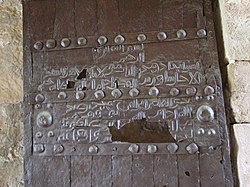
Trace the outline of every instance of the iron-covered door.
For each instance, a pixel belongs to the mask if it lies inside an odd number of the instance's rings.
[[[25,114],[25,186],[40,187],[131,187],[167,187],[212,187],[233,186],[232,181],[228,138],[223,101],[222,85],[217,52],[211,0],[23,0],[24,14],[24,38]]]

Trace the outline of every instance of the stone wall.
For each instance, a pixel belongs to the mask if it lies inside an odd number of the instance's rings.
[[[23,147],[22,140],[23,135],[22,108],[22,15],[21,0],[0,0],[0,187],[16,187],[23,186],[23,166],[22,151]],[[222,26],[225,51],[224,60],[227,62],[221,66],[226,70],[228,76],[227,85],[227,107],[232,109],[227,113],[230,117],[229,125],[234,128],[235,142],[237,152],[239,180],[242,187],[246,187],[250,186],[250,165],[249,161],[250,141],[250,125],[246,124],[250,122],[250,46],[250,11],[249,13],[250,4],[250,0],[220,0],[220,5],[222,18]]]
[[[23,158],[23,145],[22,141],[23,133],[22,110],[22,89],[23,81],[22,68],[23,64],[22,55],[22,11],[21,0],[0,0],[0,187],[16,187],[23,186]]]
[[[250,4],[250,0],[221,0],[220,2],[222,21],[223,34],[225,50],[225,59],[227,63],[226,69],[227,67],[228,84],[227,86],[228,90],[227,95],[229,102],[228,106],[230,106],[232,111],[227,114],[231,117],[230,125],[233,129],[232,142],[234,145],[234,152],[236,159],[238,173],[239,183],[241,187],[250,187],[250,153],[249,155],[250,147],[250,10],[249,12]]]

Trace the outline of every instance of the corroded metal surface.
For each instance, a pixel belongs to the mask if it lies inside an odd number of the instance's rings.
[[[25,66],[24,70],[25,80],[25,156],[26,186],[141,186],[178,186],[183,187],[206,186],[232,186],[232,181],[228,139],[222,93],[222,89],[216,45],[212,8],[210,0],[175,0],[171,1],[155,0],[43,0],[24,0]]]

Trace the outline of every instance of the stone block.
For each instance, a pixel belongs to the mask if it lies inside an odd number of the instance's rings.
[[[22,69],[23,63],[23,56],[22,49],[23,51],[22,42],[22,15],[21,0],[0,0],[0,104],[5,103],[13,103],[22,101],[23,89],[22,87],[23,83]]]
[[[249,137],[250,131],[250,124],[235,124],[234,126],[234,130],[236,141],[236,146],[238,150],[237,157],[237,162],[238,172],[240,187],[249,187],[250,185],[250,153],[249,155],[250,149],[250,135]]]
[[[223,30],[225,48],[226,52],[226,57],[229,61],[232,60],[249,60],[250,58],[250,23],[250,11],[249,13],[250,1],[248,0],[221,0],[223,1],[219,1],[221,10]]]
[[[229,86],[230,92],[237,92],[250,93],[250,61],[237,61],[236,63],[232,63],[227,66],[228,76]]]
[[[19,187],[23,186],[23,129],[22,108],[22,104],[4,104],[0,105],[0,187]]]

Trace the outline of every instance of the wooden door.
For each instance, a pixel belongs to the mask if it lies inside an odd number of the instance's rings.
[[[229,144],[225,116],[221,77],[218,60],[212,8],[210,0],[23,0],[24,14],[24,50],[25,102],[24,106],[25,116],[25,187],[32,187],[179,187],[226,187],[233,186],[229,153]]]

